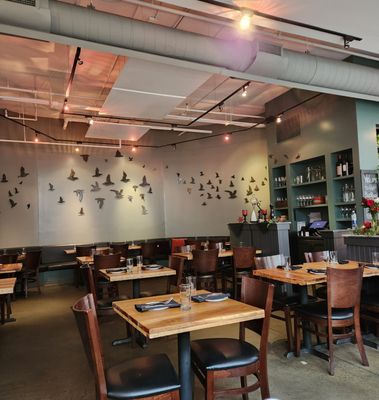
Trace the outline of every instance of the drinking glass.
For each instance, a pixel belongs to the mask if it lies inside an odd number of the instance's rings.
[[[191,308],[191,292],[192,284],[188,283],[184,284],[180,284],[179,286],[180,298],[180,307],[182,311],[189,311]]]
[[[326,267],[328,263],[330,258],[329,251],[323,251],[322,254],[322,259],[325,265]]]
[[[337,255],[337,251],[329,251],[329,259],[330,263],[332,263],[336,264],[338,262]]]
[[[291,264],[290,257],[288,256],[284,256],[284,268],[286,271],[290,271],[291,270],[290,266]]]
[[[140,272],[141,272],[141,269],[143,265],[143,257],[142,255],[138,255],[136,258],[137,262],[137,271]]]
[[[379,265],[379,252],[372,252],[372,263],[376,265]]]
[[[185,281],[186,279],[186,284],[190,284],[191,286],[191,291],[194,292],[196,291],[197,287],[197,281],[196,276],[186,276]]]
[[[185,252],[190,253],[192,250],[191,245],[186,245],[186,249]]]
[[[126,262],[127,272],[132,272],[133,268],[133,258],[127,258]]]

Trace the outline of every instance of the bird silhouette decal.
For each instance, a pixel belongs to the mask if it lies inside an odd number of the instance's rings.
[[[144,205],[141,205],[142,211],[142,215],[147,215],[148,213],[148,211]]]
[[[259,191],[260,190],[258,186],[257,185],[254,187],[254,191]]]
[[[235,179],[235,175],[233,174],[231,177],[231,179]]]
[[[87,162],[89,158],[89,155],[87,154],[81,154],[80,157],[82,157],[83,161]]]
[[[212,183],[210,179],[209,179],[207,183],[207,185],[212,185]]]
[[[23,181],[21,181],[20,180],[19,185],[22,185],[23,183]]]
[[[18,178],[23,178],[28,176],[30,174],[26,172],[24,167],[22,165],[20,168],[20,176],[19,174]]]
[[[130,162],[133,161],[133,157],[129,156],[128,159]]]
[[[265,182],[263,180],[261,184],[263,186],[265,186]]]
[[[215,174],[216,179],[217,178],[219,178],[219,173],[217,171]]]
[[[216,196],[217,199],[221,199],[221,197],[218,193]]]
[[[2,178],[1,183],[7,183],[8,181],[6,175],[7,174],[2,174]]]
[[[208,193],[207,191],[207,199],[212,199],[213,198],[211,194],[212,193]]]
[[[8,192],[8,196],[10,197],[14,196],[13,195],[10,190]]]
[[[219,192],[219,186],[216,186],[216,192]]]
[[[212,183],[211,188],[212,190],[216,188],[215,187]]]
[[[195,184],[195,180],[194,177],[191,177],[190,185],[191,184]]]
[[[252,176],[250,179],[250,183],[255,183],[256,182],[254,178]]]
[[[137,191],[138,187],[138,185],[133,185],[133,188],[135,192]]]
[[[48,191],[49,190],[50,191],[54,191],[55,189],[53,185],[54,184],[48,183],[49,187]]]
[[[192,190],[192,188],[188,187],[187,190],[188,194],[191,194]]]
[[[110,191],[115,193],[115,198],[118,199],[122,199],[124,197],[123,193],[123,189],[118,190],[112,189]]]
[[[237,194],[236,196],[237,190],[232,191],[226,190],[224,191],[229,194],[229,199],[233,199],[237,198]]]
[[[109,173],[106,177],[106,181],[102,183],[104,184],[102,185],[108,186],[113,185],[115,184],[111,181],[111,177]]]
[[[244,181],[246,179],[243,177],[242,176],[241,181]]]
[[[13,208],[17,205],[17,201],[16,203],[13,199],[9,199],[9,201],[12,209]]]
[[[234,185],[233,181],[230,181],[229,187],[234,187]]]
[[[142,168],[145,168],[147,166],[144,164],[143,163]]]
[[[81,216],[85,215],[83,207],[82,207],[79,212],[78,215]]]
[[[204,195],[204,193],[200,194],[200,197],[203,197]]]
[[[149,194],[153,194],[152,188],[150,187],[148,191]]]
[[[249,203],[249,202],[248,198],[244,198],[245,203]]]
[[[200,186],[198,190],[200,191],[204,191],[204,188],[202,183],[200,183]]]
[[[298,153],[295,158],[298,159],[301,157],[300,153]]]
[[[30,209],[31,205],[30,203],[27,203],[27,209]]]
[[[203,171],[200,171],[200,176],[204,176],[204,175]]]
[[[127,175],[125,171],[123,171],[123,176],[122,174],[121,182],[127,183],[131,180],[128,178],[127,179]]]
[[[267,177],[264,177],[264,180],[267,181],[268,181]]]
[[[145,174],[142,179],[142,183],[140,184],[138,185],[142,187],[150,186],[150,185],[147,181]]]
[[[96,192],[101,190],[101,187],[100,187],[98,182],[96,181],[95,180],[95,184],[91,184],[91,189],[90,191],[92,192]]]
[[[58,202],[60,204],[66,203],[65,202],[62,196],[60,196]]]
[[[246,196],[249,196],[253,194],[253,190],[252,189],[250,184],[246,193]]]
[[[74,175],[76,174],[74,169],[71,169],[70,175],[68,177],[69,180],[74,181],[78,180],[79,178]]]
[[[133,197],[132,195],[128,195],[128,197],[127,197],[130,203],[131,201],[132,203]]]
[[[97,166],[95,169],[95,174],[91,176],[94,177],[99,177],[103,175],[104,174],[100,173],[99,169]]]
[[[200,205],[204,206],[208,205],[207,204],[205,201]]]
[[[84,190],[80,189],[75,190],[73,191],[77,196],[80,202],[82,202],[84,193]]]
[[[144,201],[145,201],[145,194],[141,193],[140,194],[140,198]]]
[[[99,209],[102,209],[104,205],[105,199],[106,198],[95,198],[96,201],[99,207]]]
[[[284,154],[284,156],[286,159],[290,159],[289,158],[287,154]]]
[[[15,195],[19,193],[19,192],[16,186],[14,189],[14,193]]]
[[[222,182],[222,179],[219,179],[219,183],[221,186]]]

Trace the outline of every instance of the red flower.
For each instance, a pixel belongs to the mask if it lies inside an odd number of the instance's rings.
[[[366,206],[371,208],[372,207],[374,206],[374,201],[371,199],[366,199]]]
[[[363,223],[365,229],[369,229],[373,226],[372,225],[370,221],[365,221],[364,224]]]

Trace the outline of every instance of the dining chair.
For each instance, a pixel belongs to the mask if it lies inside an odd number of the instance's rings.
[[[143,257],[143,263],[145,264],[152,263],[156,263],[157,259],[157,243],[155,242],[145,242],[141,244],[141,253]]]
[[[328,352],[328,371],[330,375],[334,375],[335,369],[334,342],[339,339],[351,338],[355,340],[361,357],[362,365],[368,366],[368,362],[363,343],[360,325],[360,302],[362,283],[363,267],[351,269],[329,267],[326,272],[327,280],[327,301],[305,304],[296,308],[295,317],[295,355],[300,356],[300,328],[310,331],[318,336],[327,338]],[[318,329],[312,329],[308,322],[311,322]],[[322,332],[319,328],[325,328],[327,332]]]
[[[175,370],[166,354],[158,354],[131,359],[105,369],[101,342],[99,328],[94,301],[92,294],[88,294],[76,302],[72,307],[87,359],[95,378],[96,398],[98,400],[114,399],[175,400],[179,400],[179,392],[180,384]]]
[[[285,322],[287,341],[287,346],[288,352],[293,352],[293,337],[292,320],[294,317],[294,313],[293,308],[300,304],[300,294],[294,293],[287,294],[285,285],[275,282],[275,291],[272,314],[271,313],[272,318],[280,320]],[[285,262],[284,256],[281,253],[276,255],[261,257],[255,257],[255,267],[258,269],[273,269],[279,266],[283,266]],[[317,300],[315,297],[308,295],[308,302],[314,302]],[[273,313],[280,311],[284,313],[284,317]]]
[[[76,256],[79,257],[87,256],[91,256],[96,247],[96,246],[92,244],[90,245],[82,245],[76,246]]]
[[[228,269],[224,270],[222,279],[223,281],[223,291],[225,292],[227,288],[227,284],[230,283],[232,284],[233,296],[234,299],[238,300],[240,296],[239,289],[241,287],[242,277],[245,276],[252,276],[252,271],[255,266],[254,258],[255,258],[256,251],[256,247],[234,247],[233,250],[233,262],[232,269]]]
[[[307,263],[323,261],[327,259],[327,254],[328,256],[329,251],[319,251],[317,252],[304,252],[304,258]],[[314,285],[313,288],[313,294],[319,298],[322,299],[326,299],[327,297],[327,289],[326,284],[319,284],[318,286]]]
[[[194,250],[200,250],[202,249],[202,245],[203,241],[201,240],[187,239],[186,241],[186,245],[190,245],[193,251]]]
[[[24,294],[25,298],[29,297],[28,296],[28,284],[32,282],[36,283],[39,295],[41,293],[40,282],[39,271],[41,255],[41,250],[36,251],[26,251],[25,258],[23,262],[23,267],[21,271],[21,277]]]
[[[248,399],[248,393],[260,389],[262,400],[270,397],[267,369],[267,351],[269,327],[274,291],[274,286],[266,282],[249,277],[242,276],[241,301],[248,304],[265,310],[265,317],[261,319],[240,323],[239,338],[214,338],[191,341],[191,350],[192,368],[205,390],[205,399],[210,400],[222,396],[226,398],[237,395],[243,395],[244,400]],[[215,381],[240,376],[241,388],[216,389]],[[246,340],[245,333],[246,328],[260,335],[260,344],[258,348]],[[256,376],[257,381],[247,386],[247,376],[252,374]]]
[[[110,282],[104,277],[100,273],[100,269],[106,269],[119,268],[121,264],[121,257],[120,253],[115,254],[107,254],[109,255],[101,254],[95,254],[93,258],[94,272],[94,279],[99,299],[103,297],[106,288],[108,294],[108,298],[113,298],[118,296],[118,288],[117,283]]]
[[[193,257],[191,267],[192,272],[197,278],[197,284],[198,288],[214,291],[217,291],[217,276],[218,254],[218,249],[213,249],[209,250],[193,250],[192,253]]]
[[[18,258],[18,254],[16,253],[14,254],[4,254],[0,255],[0,264],[8,264],[17,263]]]
[[[128,252],[129,244],[125,243],[112,243],[111,242],[110,247],[114,255],[115,254],[120,253],[121,257],[127,258],[128,256]]]

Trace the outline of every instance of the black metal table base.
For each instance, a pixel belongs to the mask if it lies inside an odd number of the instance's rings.
[[[180,385],[181,383],[180,396],[180,400],[192,400],[193,390],[193,385],[191,377],[191,363],[190,340],[190,332],[186,332],[178,334],[178,347],[179,367]]]

